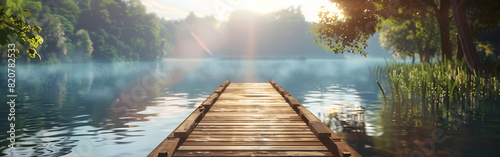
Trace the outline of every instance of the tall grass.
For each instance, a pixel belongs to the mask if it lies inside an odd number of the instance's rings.
[[[436,63],[407,64],[395,62],[386,62],[385,66],[376,66],[370,69],[371,76],[381,82],[382,86],[379,85],[384,97],[384,114],[388,113],[392,116],[392,120],[399,124],[406,122],[409,124],[421,125],[425,123],[425,119],[435,117],[447,118],[459,116],[469,116],[479,110],[487,110],[497,108],[500,98],[500,85],[499,81],[500,73],[500,62],[493,62],[487,61],[483,62],[486,70],[479,75],[471,73],[465,61],[447,61]],[[389,89],[390,94],[384,92],[383,86]],[[386,94],[391,103],[388,105],[385,99]],[[385,104],[389,106],[386,110]]]

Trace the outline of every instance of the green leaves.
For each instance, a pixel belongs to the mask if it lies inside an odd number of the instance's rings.
[[[39,34],[41,31],[42,30],[41,27],[35,25],[32,29],[32,31],[37,32]]]
[[[0,45],[6,45],[15,42],[19,43],[20,45],[24,45],[28,44],[29,49],[25,51],[28,53],[31,58],[38,56],[40,59],[40,55],[37,53],[36,49],[44,41],[42,37],[38,35],[42,29],[38,26],[32,26],[25,20],[21,17],[17,17],[16,15],[8,15],[2,3],[0,3]],[[31,14],[27,9],[22,12],[23,17],[31,16]],[[19,52],[19,50],[15,47],[16,59]]]
[[[23,13],[24,16],[27,17],[31,15],[31,14],[28,10],[24,10]]]
[[[359,54],[366,57],[367,53],[363,50],[367,45],[367,40],[375,33],[375,29],[378,23],[378,19],[374,13],[375,9],[374,3],[368,2],[364,0],[351,0],[349,1],[346,0],[342,1],[335,1],[334,5],[323,7],[322,11],[318,15],[321,19],[317,22],[313,23],[311,29],[314,33],[315,40],[316,44],[321,45],[325,50],[333,52],[337,54],[341,54],[345,52]],[[363,6],[358,4],[363,3]]]
[[[40,57],[37,52],[34,48],[31,48],[27,50],[28,53],[31,58],[35,58],[33,57],[38,56]]]

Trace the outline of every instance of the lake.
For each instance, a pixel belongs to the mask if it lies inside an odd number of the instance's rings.
[[[280,84],[333,130],[364,156],[476,156],[497,153],[500,148],[500,120],[499,116],[484,115],[489,119],[464,120],[464,125],[450,125],[436,118],[436,123],[427,125],[395,125],[383,119],[382,114],[384,103],[379,87],[370,76],[369,67],[386,64],[384,60],[264,60],[168,59],[160,62],[126,63],[107,64],[103,63],[83,64],[67,64],[43,66],[30,66],[16,65],[16,92],[18,96],[16,100],[16,150],[8,149],[7,133],[0,134],[0,154],[6,156],[100,156],[104,157],[119,156],[146,156],[167,136],[202,102],[222,83],[228,78],[233,82],[268,82],[270,78]],[[5,119],[0,122],[0,131],[9,131],[9,123]],[[2,114],[7,118],[9,110],[8,105],[1,105]],[[7,102],[7,89],[0,92],[2,102]],[[2,86],[6,87],[6,77],[1,77]]]

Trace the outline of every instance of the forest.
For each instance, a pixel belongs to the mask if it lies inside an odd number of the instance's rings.
[[[32,0],[8,0],[2,1],[6,14],[24,18],[29,24],[39,26],[43,29],[39,34],[45,40],[37,49],[41,58],[30,58],[23,55],[17,60],[33,63],[44,63],[48,64],[64,62],[86,62],[90,61],[107,62],[154,60],[167,53],[169,45],[169,33],[161,23],[163,21],[153,14],[147,14],[145,8],[139,0],[122,1],[106,0],[100,1],[78,0],[44,1]],[[22,16],[25,9],[32,15],[26,17]]]

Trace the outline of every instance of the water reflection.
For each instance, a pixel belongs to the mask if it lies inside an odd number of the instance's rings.
[[[383,107],[378,87],[374,81],[369,79],[368,67],[385,61],[304,60],[293,60],[277,61],[273,60],[257,61],[207,60],[168,60],[164,62],[119,64],[77,64],[46,66],[17,66],[17,82],[18,104],[16,108],[17,146],[15,150],[7,149],[7,134],[0,134],[0,147],[1,155],[10,156],[145,156],[187,117],[189,113],[226,79],[230,79],[234,82],[266,82],[270,79],[274,79],[321,119],[358,151],[367,156],[389,156],[407,154],[420,149],[419,145],[431,139],[433,131],[438,128],[445,130],[454,129],[445,125],[449,120],[418,127],[406,124],[398,125],[383,119],[380,113]],[[490,145],[487,150],[500,146],[497,140],[486,140],[491,137],[498,137],[494,133],[500,131],[499,118],[490,117],[486,120],[481,121],[471,115],[470,125],[463,125],[454,132],[446,132],[447,141],[437,143],[433,155],[440,154],[462,155],[450,152],[452,145],[478,149],[477,143],[484,143]],[[0,121],[0,131],[9,129],[7,121]],[[8,111],[7,105],[0,105],[1,111]],[[6,91],[1,90],[0,95],[7,95]],[[7,102],[6,98],[1,96],[0,101]],[[471,152],[455,151],[467,155]],[[0,78],[4,84],[5,78]]]

